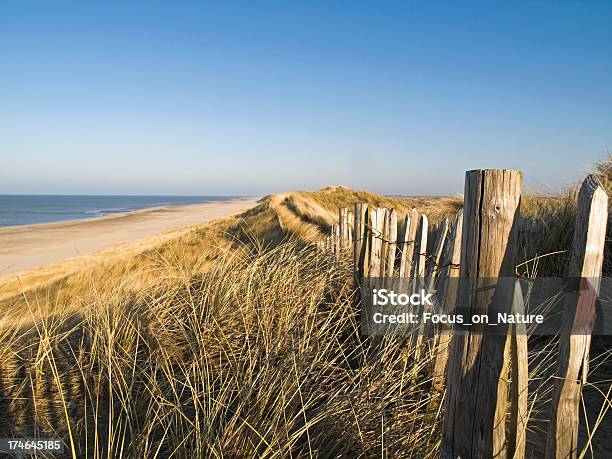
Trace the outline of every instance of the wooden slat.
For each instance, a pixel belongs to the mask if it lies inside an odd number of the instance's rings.
[[[365,276],[364,263],[366,258],[364,248],[366,235],[365,231],[367,226],[366,222],[367,210],[367,205],[364,203],[356,203],[354,206],[354,215],[353,250],[353,256],[355,279],[359,282],[359,278]]]
[[[495,328],[503,334],[486,334],[484,326],[473,325],[463,334],[455,334],[452,343],[447,376],[448,380],[442,432],[442,457],[483,458],[505,458],[507,453],[505,422],[507,403],[507,380],[505,376],[508,370],[507,340],[502,325]],[[466,172],[464,199],[464,221],[462,239],[460,300],[461,306],[467,308],[468,313],[507,312],[511,310],[514,292],[503,279],[513,281],[522,178],[521,172],[512,170],[475,170]]]
[[[428,220],[426,214],[421,214],[420,216],[416,239],[416,244],[414,256],[414,274],[417,279],[412,288],[418,289],[426,286],[423,285],[426,271],[426,257],[428,234]],[[414,352],[413,359],[416,364],[419,362],[422,351],[422,345],[424,338],[425,327],[422,320],[417,328],[416,335],[412,339]],[[425,310],[423,305],[419,305],[417,314],[421,317]]]
[[[379,277],[384,277],[386,272],[386,264],[389,247],[388,235],[389,231],[389,223],[388,219],[389,215],[389,209],[384,208],[382,218],[382,228],[380,236],[382,242],[381,255],[381,261],[380,272]]]
[[[423,278],[425,274],[426,252],[427,248],[428,220],[426,214],[421,214],[420,216],[416,239],[415,251],[414,256],[415,277],[419,277]]]
[[[388,241],[385,264],[384,276],[390,277],[393,276],[396,255],[397,233],[397,213],[395,209],[391,209],[387,214],[387,222],[385,234],[385,237]]]
[[[354,219],[353,212],[349,209],[347,209],[348,213],[347,214],[347,241],[346,245],[348,250],[352,246],[354,227]]]
[[[345,248],[348,244],[348,208],[339,208],[339,240],[340,244],[339,244],[341,248]]]
[[[527,333],[525,323],[510,325],[510,336],[511,375],[510,390],[510,419],[508,425],[508,458],[523,459],[525,455],[525,449],[528,414],[528,356]],[[525,308],[520,283],[517,279],[515,286],[512,309],[512,313],[525,314]]]
[[[368,276],[371,277],[380,277],[382,257],[382,239],[381,239],[384,222],[385,211],[384,207],[370,210],[370,221],[369,223],[371,235]]]
[[[448,218],[445,218],[437,228],[435,241],[433,247],[429,261],[429,265],[427,269],[426,276],[431,277],[438,275],[441,257],[445,242],[448,230]]]
[[[404,218],[404,219],[398,232],[398,247],[400,252],[399,261],[399,277],[404,277],[406,269],[406,253],[408,242],[408,238],[410,223],[410,216],[408,213]]]
[[[405,237],[402,251],[400,269],[400,277],[410,277],[412,273],[412,266],[414,255],[416,236],[419,218],[417,210],[413,208],[411,212],[406,217],[407,229],[405,233]]]
[[[559,355],[555,387],[552,403],[546,451],[546,458],[573,458],[577,456],[577,446],[579,407],[582,389],[588,373],[589,353],[591,334],[596,312],[595,306],[599,292],[608,214],[608,198],[606,193],[593,176],[588,176],[580,188],[572,252],[569,265],[568,276],[574,290],[573,294],[567,294],[564,306],[564,323],[559,346]]]
[[[337,259],[340,257],[340,231],[339,224],[335,224],[333,227],[333,231],[332,233],[333,237],[333,241],[334,253]]]
[[[442,292],[441,298],[443,298],[443,313],[448,314],[452,314],[455,308],[458,289],[459,266],[461,250],[461,242],[463,222],[463,211],[461,210],[457,215],[452,225],[447,246],[444,257],[442,271],[440,276],[443,281],[440,287]],[[439,391],[443,390],[445,379],[445,371],[448,358],[448,354],[451,338],[450,329],[439,335],[433,372],[433,388]],[[452,278],[456,280],[449,280]]]

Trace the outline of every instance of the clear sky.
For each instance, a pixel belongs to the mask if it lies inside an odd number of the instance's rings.
[[[460,193],[466,169],[492,167],[523,168],[527,187],[554,191],[580,177],[592,163],[612,150],[612,1],[459,2],[307,1],[259,2],[203,1],[47,1],[7,0],[0,2],[0,193],[187,194],[257,194],[338,184],[386,193],[417,194]]]

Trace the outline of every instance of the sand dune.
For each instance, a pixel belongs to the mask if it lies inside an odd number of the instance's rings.
[[[88,254],[105,249],[116,244],[148,238],[164,231],[174,230],[238,213],[256,204],[256,198],[198,204],[151,208],[137,211],[107,215],[98,218],[0,228],[0,276],[13,274],[73,257]]]

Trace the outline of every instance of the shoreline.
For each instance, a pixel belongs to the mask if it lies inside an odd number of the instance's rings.
[[[169,231],[173,231],[197,225],[217,219],[234,215],[256,205],[259,198],[237,198],[193,204],[174,204],[113,213],[87,218],[0,227],[0,278],[5,278],[69,259],[88,255],[111,248],[116,245],[148,239]]]
[[[64,219],[47,222],[28,223],[17,225],[12,225],[0,226],[0,235],[6,231],[15,230],[26,228],[49,227],[56,225],[99,221],[105,219],[110,219],[114,217],[123,217],[131,215],[151,212],[180,207],[199,206],[209,204],[224,203],[228,203],[240,201],[248,201],[261,199],[258,197],[237,197],[233,198],[221,199],[213,201],[205,201],[197,203],[179,204],[170,204],[140,208],[131,210],[113,211],[101,211],[96,215],[79,218]]]

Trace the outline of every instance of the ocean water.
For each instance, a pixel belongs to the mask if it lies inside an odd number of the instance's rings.
[[[0,195],[0,227],[80,219],[91,218],[113,213],[130,211],[152,207],[201,203],[239,198],[235,196],[129,196],[111,195],[107,196],[97,195]]]

